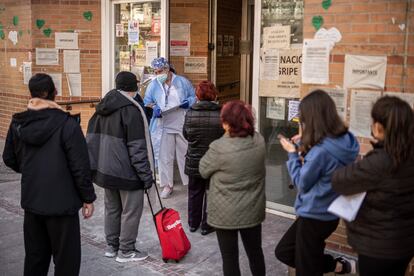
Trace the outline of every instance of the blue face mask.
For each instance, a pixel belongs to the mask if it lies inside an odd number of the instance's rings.
[[[158,81],[162,84],[164,84],[168,77],[168,74],[164,73],[164,74],[157,75],[157,77]]]

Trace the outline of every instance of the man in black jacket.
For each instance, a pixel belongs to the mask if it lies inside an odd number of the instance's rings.
[[[96,198],[91,178],[87,146],[81,128],[75,118],[61,109],[54,101],[56,90],[53,82],[50,76],[45,74],[36,74],[29,80],[29,89],[32,97],[28,105],[28,110],[14,115],[7,136],[3,156],[4,163],[13,170],[22,174],[21,185],[21,205],[25,212],[24,217],[24,231],[25,255],[24,275],[47,275],[52,254],[55,265],[55,275],[67,275],[74,276],[79,274],[81,255],[79,218],[78,211],[82,206],[82,212],[85,219],[91,217],[94,209],[93,202]]]
[[[153,183],[153,157],[147,122],[144,110],[138,102],[133,99],[138,90],[136,76],[129,72],[120,72],[116,78],[116,89],[111,90],[96,107],[96,111],[89,122],[87,133],[87,140],[94,182],[105,189],[105,231],[107,246],[105,257],[116,258],[116,262],[127,262],[143,260],[148,257],[148,253],[137,250],[135,246],[139,224],[143,209],[144,195],[144,190],[150,188]]]

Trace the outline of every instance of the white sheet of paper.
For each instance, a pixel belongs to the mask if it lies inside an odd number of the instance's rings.
[[[82,95],[81,82],[81,75],[80,73],[77,73],[73,74],[67,74],[66,76],[69,89],[70,96],[80,96]]]
[[[124,37],[124,24],[122,23],[118,24],[116,24],[116,37]]]
[[[303,46],[302,76],[302,83],[319,84],[329,84],[329,66],[330,46],[330,42],[327,40],[305,39]]]
[[[60,73],[48,73],[51,77],[55,85],[56,91],[57,89],[57,94],[58,96],[62,96],[62,74]]]
[[[14,46],[15,45],[18,43],[18,32],[16,31],[10,31],[8,35],[9,40],[11,40]]]
[[[413,109],[414,107],[414,93],[410,93],[394,92],[385,92],[384,95],[393,96],[399,97],[400,98],[407,102]]]
[[[300,101],[294,100],[290,100],[288,104],[288,121],[290,121],[296,117],[298,117],[299,113],[299,109]]]
[[[387,56],[371,56],[349,55],[345,55],[344,79],[343,88],[361,88],[380,89],[384,89],[385,83],[386,72],[387,64]]]
[[[349,222],[353,221],[356,217],[364,199],[366,195],[366,192],[362,192],[364,193],[361,193],[349,196],[340,196],[334,200],[328,208],[328,212],[329,212]]]
[[[15,58],[10,58],[10,66],[13,67],[17,67],[17,59]]]
[[[262,52],[260,66],[260,79],[263,80],[278,80],[279,78],[279,50],[275,49],[262,49]]]
[[[169,108],[165,110],[162,110],[162,114],[166,115],[167,114],[171,112],[179,109],[180,108],[179,104],[178,106],[176,106]]]
[[[153,60],[158,57],[158,42],[156,41],[147,41],[146,44],[146,64],[149,65],[150,65]]]
[[[64,67],[64,72],[67,73],[79,73],[80,71],[80,51],[78,50],[65,50],[63,51]]]
[[[272,98],[268,97],[267,99],[266,112],[266,117],[270,119],[281,120],[285,120],[285,99],[283,98]]]
[[[369,138],[371,137],[371,125],[372,121],[370,113],[373,105],[378,98],[381,97],[381,92],[375,91],[352,90],[351,95],[351,100],[350,123],[350,130],[355,136]]]
[[[55,48],[58,49],[78,49],[78,33],[66,32],[56,32],[55,35]]]
[[[129,21],[128,22],[128,45],[140,44],[139,43],[139,21],[137,20],[131,20]]]
[[[27,85],[28,84],[30,79],[32,76],[32,62],[23,62],[22,73],[23,71],[23,83]]]
[[[207,57],[184,57],[184,73],[202,74],[207,73]]]
[[[170,23],[170,56],[190,56],[190,43],[191,25],[187,23]]]
[[[290,46],[291,34],[291,26],[289,25],[281,26],[283,25],[276,25],[278,26],[266,27],[263,30],[263,47],[266,48],[278,48],[276,49],[285,48],[289,48]]]
[[[59,54],[58,49],[50,48],[36,48],[36,65],[59,65]]]
[[[338,88],[324,88],[324,92],[325,90],[330,97],[334,100],[338,114],[345,121],[346,121],[347,109],[347,104],[348,94],[346,89]]]

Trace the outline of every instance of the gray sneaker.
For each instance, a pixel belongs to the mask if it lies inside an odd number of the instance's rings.
[[[105,257],[112,258],[116,257],[118,253],[118,249],[117,249],[112,246],[110,246],[108,245],[105,250]]]
[[[117,262],[122,263],[137,261],[141,261],[146,259],[148,257],[148,253],[142,251],[136,250],[132,251],[129,251],[125,252],[121,251],[118,255],[116,259]]]

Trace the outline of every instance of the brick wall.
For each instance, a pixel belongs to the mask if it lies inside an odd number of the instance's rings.
[[[334,48],[331,53],[330,72],[330,86],[342,86],[343,82],[344,60],[344,54],[383,55],[388,56],[385,91],[404,92],[414,93],[414,35],[413,28],[414,24],[413,7],[409,12],[410,27],[408,54],[407,81],[403,83],[403,70],[405,31],[400,30],[398,24],[405,24],[406,12],[406,1],[384,0],[362,0],[358,1],[336,0],[327,11],[322,8],[320,0],[307,0],[305,3],[304,38],[313,38],[315,31],[312,25],[312,17],[316,15],[324,16],[324,28],[336,27],[342,34],[343,38]],[[328,248],[353,254],[352,249],[347,245],[344,225],[342,221],[337,230],[329,239]],[[361,153],[366,153],[370,148],[367,139],[360,139],[362,146]],[[312,87],[304,85],[302,95]],[[414,274],[412,265],[410,271]],[[395,24],[391,21],[395,18]]]

